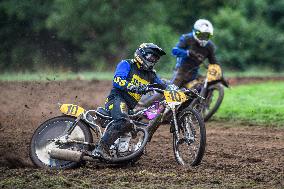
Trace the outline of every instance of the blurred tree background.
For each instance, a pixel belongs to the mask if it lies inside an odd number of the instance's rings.
[[[168,54],[157,67],[158,71],[171,71],[175,64],[175,59],[171,54],[171,49],[177,42],[181,34],[191,32],[193,24],[198,18],[205,18],[211,20],[214,26],[214,41],[218,47],[217,52],[220,61],[225,68],[236,70],[244,70],[249,67],[269,68],[278,71],[284,70],[284,0],[253,0],[249,1],[235,0],[159,0],[155,1],[151,0],[140,1],[128,0],[123,1],[115,0],[104,1],[96,0],[2,0],[0,4],[0,71],[24,71],[65,70],[79,71],[88,70],[98,71],[113,69],[121,58],[132,58],[135,50],[141,42],[153,42],[164,48]]]

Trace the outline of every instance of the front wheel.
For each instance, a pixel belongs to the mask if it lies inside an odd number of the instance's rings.
[[[49,154],[49,151],[54,148],[66,149],[79,150],[77,151],[84,150],[88,150],[87,147],[80,144],[62,144],[60,145],[53,141],[62,136],[67,128],[75,121],[75,117],[65,116],[60,116],[48,120],[39,126],[33,135],[31,140],[30,147],[30,156],[32,161],[37,167],[53,169],[66,169],[73,168],[79,166],[82,162],[63,161],[63,160],[52,159]],[[85,142],[92,143],[93,140],[91,132],[88,126],[84,122],[79,121],[69,137],[69,139]]]
[[[188,107],[180,112],[177,117],[178,123],[178,129],[177,133],[173,131],[173,146],[175,158],[177,162],[181,165],[186,166],[195,166],[199,165],[203,157],[205,151],[206,141],[206,131],[205,127],[204,122],[199,113],[191,108]],[[177,135],[178,132],[179,138]]]
[[[224,97],[224,89],[222,85],[220,84],[215,85],[209,86],[207,95],[205,101],[205,106],[203,109],[203,114],[204,120],[205,122],[209,120],[218,109],[220,106]]]

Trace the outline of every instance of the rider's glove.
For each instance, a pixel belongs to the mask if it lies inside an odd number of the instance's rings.
[[[139,94],[146,94],[147,93],[147,89],[148,89],[147,85],[141,85],[137,86],[133,85],[130,85],[127,87],[128,91],[133,92]]]

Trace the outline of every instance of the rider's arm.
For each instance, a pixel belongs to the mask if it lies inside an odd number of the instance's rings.
[[[186,35],[182,35],[180,38],[179,42],[177,43],[176,48],[175,46],[172,50],[172,53],[174,56],[181,57],[183,58],[188,56],[188,50],[187,50],[189,47],[187,40],[188,36]]]
[[[123,60],[117,66],[114,76],[113,83],[113,87],[117,88],[121,90],[127,90],[127,86],[132,85],[126,80],[130,71],[130,65],[127,61]]]
[[[159,84],[159,88],[164,89],[166,89],[167,85],[166,82],[162,81],[158,75],[154,74],[153,83],[158,84]]]
[[[219,64],[216,58],[216,56],[215,52],[216,48],[214,44],[212,43],[214,42],[209,41],[208,44],[208,48],[209,52],[208,59],[210,64]]]

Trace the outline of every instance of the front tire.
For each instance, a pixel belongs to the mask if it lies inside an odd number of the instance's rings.
[[[79,150],[83,149],[88,150],[86,146],[81,145],[77,144],[68,144],[60,145],[56,144],[50,140],[57,138],[63,135],[64,130],[71,124],[75,121],[75,117],[65,116],[58,116],[60,117],[55,117],[48,120],[43,123],[37,128],[32,137],[30,145],[30,156],[33,163],[38,167],[52,169],[68,169],[80,166],[84,162],[75,162],[59,160],[50,158],[48,151],[52,148],[58,148],[65,149],[72,148],[72,150]],[[91,132],[88,126],[84,122],[79,121],[75,128],[69,137],[70,139],[82,141],[92,143],[93,140]]]
[[[214,115],[219,108],[223,100],[224,96],[224,87],[220,84],[215,85],[209,86],[207,96],[205,102],[205,106],[203,110],[204,121],[206,122],[207,121]]]
[[[178,123],[178,128],[179,140],[176,134],[177,133],[173,132],[173,148],[176,161],[181,165],[186,166],[195,166],[199,165],[204,155],[206,143],[206,131],[205,127],[204,122],[199,113],[188,106],[187,108],[183,110],[179,113],[177,117]]]

